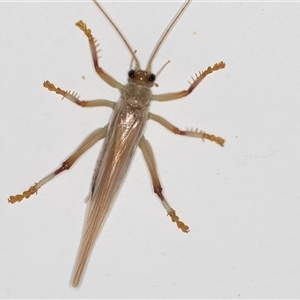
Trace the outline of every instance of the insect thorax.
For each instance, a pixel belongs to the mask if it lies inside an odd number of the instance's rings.
[[[134,108],[141,108],[149,106],[150,102],[152,98],[152,94],[151,90],[147,87],[139,85],[135,83],[129,83],[124,86],[124,87],[122,91],[122,97],[127,104]]]

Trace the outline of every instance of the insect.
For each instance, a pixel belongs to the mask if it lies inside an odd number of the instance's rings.
[[[107,73],[100,67],[98,58],[99,46],[91,31],[81,19],[76,25],[84,33],[88,40],[96,73],[110,86],[119,90],[121,95],[118,103],[107,100],[79,100],[76,93],[64,90],[47,81],[42,84],[46,89],[60,95],[81,107],[110,107],[113,111],[109,123],[103,127],[97,129],[88,136],[71,156],[63,162],[60,167],[22,193],[8,198],[10,203],[19,202],[37,193],[42,186],[59,174],[70,168],[79,158],[85,152],[97,142],[104,139],[104,143],[96,165],[90,189],[86,219],[78,256],[74,271],[72,283],[73,287],[77,287],[81,281],[82,274],[94,244],[113,204],[116,194],[122,183],[137,147],[141,149],[151,176],[154,191],[158,196],[172,221],[176,223],[177,227],[187,234],[189,227],[180,220],[175,211],[168,203],[164,196],[157,170],[152,148],[144,136],[145,125],[148,119],[154,120],[170,131],[176,134],[210,140],[222,146],[224,145],[224,139],[198,130],[189,130],[183,131],[176,127],[160,116],[149,112],[150,101],[158,101],[162,102],[182,98],[190,94],[206,76],[215,71],[225,68],[225,63],[221,61],[212,67],[208,67],[205,71],[199,72],[193,80],[188,89],[177,92],[162,94],[152,94],[151,88],[158,85],[155,81],[157,77],[169,62],[165,63],[156,74],[152,73],[152,63],[161,46],[169,33],[188,6],[191,0],[185,2],[159,40],[149,59],[145,70],[141,69],[136,54],[120,31],[97,1],[93,0],[96,5],[116,30],[130,52],[132,57],[128,74],[128,82],[124,85],[119,82]]]

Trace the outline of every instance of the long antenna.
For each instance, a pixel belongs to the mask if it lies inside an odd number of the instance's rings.
[[[192,0],[187,0],[183,5],[174,18],[161,37],[155,47],[148,61],[147,68],[146,70],[149,75],[151,72],[151,68],[153,60],[162,44],[174,26],[176,22],[181,16],[184,12],[189,4]]]
[[[98,0],[93,0],[94,2],[104,15],[111,24],[115,29],[121,38],[124,42],[128,49],[131,53],[136,63],[136,69],[139,70],[140,70],[140,64],[136,56],[134,51],[132,49],[127,41],[119,29],[108,15],[100,5],[97,1]]]

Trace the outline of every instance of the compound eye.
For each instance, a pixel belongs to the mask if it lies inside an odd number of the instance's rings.
[[[135,76],[135,71],[134,70],[130,70],[128,73],[128,75],[130,78],[134,78]]]
[[[148,79],[150,82],[154,82],[156,78],[157,77],[153,74],[150,74]]]

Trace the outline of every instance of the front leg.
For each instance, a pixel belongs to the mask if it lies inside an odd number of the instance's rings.
[[[124,87],[124,86],[115,79],[104,71],[99,65],[98,62],[98,58],[97,53],[101,50],[97,51],[98,44],[96,44],[96,40],[93,36],[90,29],[88,29],[85,23],[81,20],[74,24],[81,29],[85,34],[88,38],[89,42],[95,69],[98,74],[105,82],[111,86],[120,90]]]
[[[225,140],[221,137],[205,133],[203,130],[199,131],[196,129],[195,131],[191,130],[187,130],[185,131],[181,130],[177,127],[176,127],[169,122],[167,120],[160,116],[152,113],[148,113],[148,119],[151,119],[157,122],[163,126],[170,131],[176,134],[183,135],[191,137],[201,138],[202,140],[207,139],[214,142],[223,147],[225,142]]]
[[[153,95],[153,100],[160,101],[167,101],[179,99],[184,97],[190,94],[200,83],[205,77],[215,71],[225,68],[226,64],[222,61],[218,63],[217,63],[212,67],[209,66],[205,71],[201,72],[195,74],[196,78],[195,80],[192,76],[193,83],[190,83],[190,87],[186,90],[181,91],[173,93],[169,93],[157,95]]]

